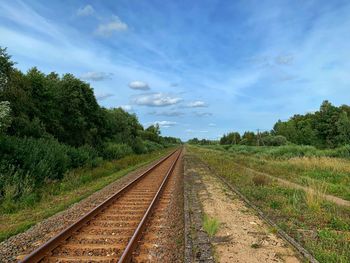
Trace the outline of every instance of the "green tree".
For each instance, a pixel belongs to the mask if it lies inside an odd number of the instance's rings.
[[[242,137],[241,144],[246,145],[248,145],[253,146],[257,144],[257,137],[255,133],[254,132],[246,131],[243,135]]]
[[[5,133],[7,129],[10,125],[12,120],[10,115],[11,113],[10,103],[7,101],[0,101],[0,134]]]
[[[12,56],[8,55],[7,50],[6,48],[1,48],[0,46],[0,91],[2,91],[7,85],[11,77],[11,72],[13,71],[13,67],[15,63],[11,61],[11,57]]]
[[[338,144],[341,145],[350,144],[350,119],[347,113],[348,112],[342,111],[339,116],[338,121],[337,119],[336,125],[338,133],[337,138]]]

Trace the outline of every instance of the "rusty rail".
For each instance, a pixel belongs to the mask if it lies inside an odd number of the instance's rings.
[[[180,151],[169,169],[158,190],[152,201],[144,215],[142,219],[128,243],[127,246],[119,260],[118,263],[123,263],[130,262],[132,257],[133,252],[137,246],[138,241],[139,241],[146,226],[146,224],[160,197],[163,191],[168,179],[170,176],[180,156],[181,152],[182,151]]]
[[[165,157],[160,160],[120,190],[111,196],[102,203],[83,216],[66,228],[36,249],[19,262],[25,263],[30,262],[38,262],[48,255],[52,251],[71,236],[74,233],[96,217],[100,213],[110,206],[114,202],[130,189],[138,182],[157,167],[172,156],[177,153],[177,157],[168,170],[156,194],[137,228],[129,242],[119,262],[126,262],[131,259],[132,251],[135,247],[135,245],[139,239],[146,222],[150,215],[162,192],[168,178],[173,170],[182,150],[177,149]]]

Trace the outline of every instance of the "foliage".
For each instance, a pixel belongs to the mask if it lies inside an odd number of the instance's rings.
[[[195,145],[214,145],[218,143],[217,141],[204,139],[199,140],[198,138],[194,138],[189,140],[188,141],[187,143]]]
[[[222,136],[222,138],[220,140],[220,144],[226,145],[229,144],[235,144],[235,145],[240,143],[241,139],[241,137],[239,133],[237,132],[231,132],[226,135],[226,134]]]
[[[119,159],[131,154],[133,152],[132,148],[128,145],[127,144],[123,144],[107,143],[107,144],[104,148],[103,155],[104,159],[112,160],[115,159]]]
[[[171,151],[170,149],[163,149],[163,150],[141,155],[132,154],[121,159],[109,161],[101,161],[99,165],[92,169],[88,167],[80,168],[67,172],[62,180],[48,183],[43,185],[34,192],[25,194],[18,200],[13,197],[11,189],[7,188],[6,200],[0,203],[0,242],[13,235],[24,231],[33,225],[52,215],[64,210],[73,204],[90,195],[96,191],[115,181],[131,171],[165,155]]]
[[[273,135],[269,135],[262,138],[263,145],[268,146],[278,146],[285,145],[287,144],[287,140],[284,136],[280,135],[272,136]]]
[[[99,164],[103,158],[110,160],[124,157],[133,153],[141,154],[165,146],[169,146],[169,142],[180,143],[178,139],[170,137],[163,138],[160,134],[159,126],[151,126],[145,130],[139,122],[135,114],[131,114],[120,108],[105,109],[98,104],[92,88],[89,84],[70,74],[65,74],[61,76],[54,72],[46,74],[34,67],[23,73],[14,67],[14,63],[5,49],[0,48],[0,191],[0,205],[9,195],[17,198],[30,192],[34,193],[45,183],[57,180],[61,180],[68,171],[80,167],[93,167]]]
[[[88,147],[84,147],[76,148],[61,144],[57,140],[51,139],[22,138],[6,136],[7,137],[0,137],[0,200],[4,196],[6,187],[10,187],[14,192],[13,196],[18,197],[22,195],[26,189],[30,192],[47,182],[62,179],[66,171],[90,163],[92,167],[94,161],[97,156],[94,150]]]
[[[8,101],[0,101],[0,134],[5,132],[10,125],[12,120],[10,115],[11,111],[10,104]]]
[[[350,107],[346,105],[343,105],[339,107],[333,106],[329,101],[324,101],[320,107],[320,109],[314,113],[310,113],[303,115],[295,115],[287,121],[278,121],[274,126],[272,133],[276,135],[284,135],[288,141],[297,144],[312,145],[316,147],[327,148],[333,148],[347,144],[350,142]]]

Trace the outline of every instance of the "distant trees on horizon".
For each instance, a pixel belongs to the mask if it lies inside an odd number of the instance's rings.
[[[310,145],[319,148],[333,148],[345,145],[350,144],[350,106],[346,105],[342,105],[338,107],[332,105],[329,101],[325,100],[321,105],[319,110],[313,113],[308,113],[304,115],[296,114],[286,121],[278,120],[274,125],[272,131],[259,132],[245,131],[242,136],[239,132],[231,132],[223,135],[220,139],[219,143],[223,145],[239,145],[262,146],[275,146],[284,145],[288,143],[292,143],[300,145]],[[188,141],[189,143],[196,144],[215,144],[215,141],[207,140],[199,140],[195,138]]]

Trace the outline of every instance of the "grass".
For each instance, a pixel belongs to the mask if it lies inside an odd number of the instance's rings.
[[[285,179],[303,186],[312,186],[316,188],[325,187],[325,193],[350,201],[350,162],[348,158],[342,158],[326,156],[331,150],[317,150],[309,146],[298,146],[268,147],[240,146],[231,146],[228,148],[224,146],[216,145],[217,146],[205,147],[211,150],[215,150],[230,155],[232,160],[236,165],[235,169],[242,170],[242,166],[251,168],[257,171],[263,172],[282,179]],[[316,155],[312,156],[313,152]]]
[[[83,199],[134,170],[163,156],[172,150],[164,149],[152,153],[140,155],[131,155],[118,160],[106,162],[93,169],[79,169],[66,174],[64,178],[61,182],[54,182],[45,186],[41,189],[42,199],[35,201],[35,197],[28,195],[23,199],[16,202],[8,198],[2,204],[0,208],[0,242],[16,234],[26,230],[35,224],[61,211],[66,209],[73,204]]]
[[[214,169],[219,175],[224,177],[235,186],[253,203],[263,211],[265,215],[275,222],[286,232],[299,242],[307,249],[321,262],[333,263],[344,262],[350,262],[350,208],[346,207],[338,206],[321,198],[321,194],[328,192],[329,183],[319,179],[315,176],[315,180],[306,182],[311,187],[315,190],[311,192],[306,192],[302,190],[288,188],[272,180],[266,183],[264,179],[254,179],[255,174],[246,169],[241,168],[237,165],[237,161],[248,157],[247,156],[230,153],[226,151],[219,151],[201,147],[187,146],[187,150],[190,154],[194,154]],[[254,168],[259,168],[259,164],[265,168],[267,167],[274,167],[275,159],[258,158],[254,156],[254,164]],[[302,173],[297,169],[293,169],[289,168],[281,171],[287,171],[289,177],[299,177]],[[309,168],[304,167],[302,172],[307,172]],[[250,165],[246,159],[246,165]]]
[[[219,228],[220,224],[218,220],[215,218],[211,218],[207,215],[204,215],[203,220],[203,229],[206,231],[209,236],[209,237],[213,237],[217,232]]]

